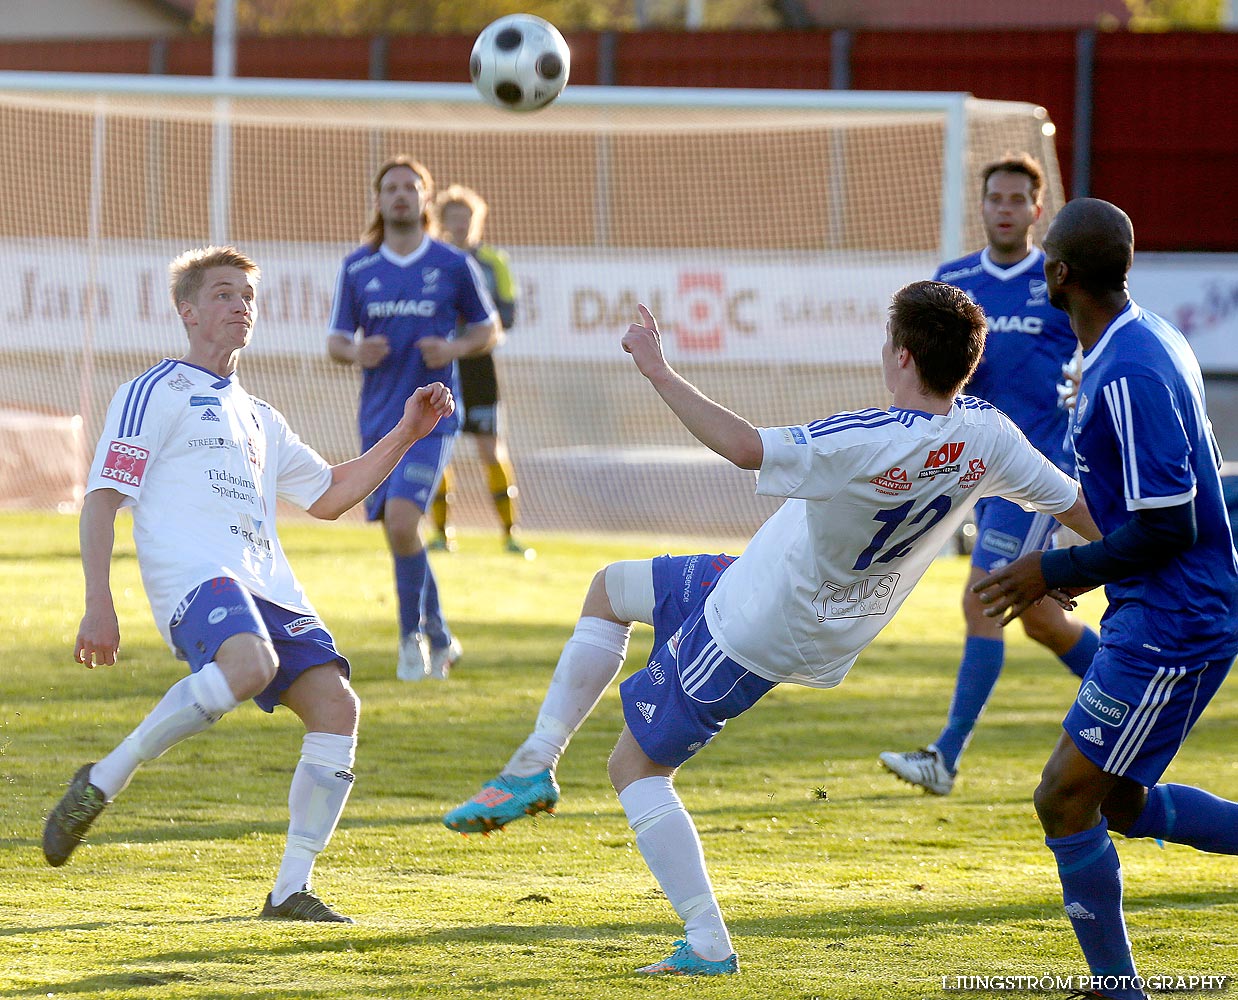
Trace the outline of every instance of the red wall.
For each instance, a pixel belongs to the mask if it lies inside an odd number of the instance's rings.
[[[1119,32],[1096,35],[1090,194],[1114,201],[1132,214],[1142,249],[1238,251],[1238,47],[1238,34],[1141,34]],[[1058,129],[1058,155],[1068,193],[1072,191],[1077,35],[1071,31],[899,32],[863,31],[851,35],[850,84],[853,89],[966,91],[983,98],[1029,101],[1045,106]],[[573,52],[572,81],[582,84],[598,83],[605,43],[614,43],[613,83],[636,86],[828,88],[832,79],[830,31],[681,33],[656,31],[606,36],[578,32],[568,37]],[[238,48],[238,75],[366,80],[372,71],[370,38],[241,39]],[[144,73],[150,71],[154,42],[139,41],[0,43],[0,69]],[[396,36],[386,43],[386,75],[388,79],[465,82],[472,37]],[[162,57],[168,74],[211,75],[212,42],[206,37],[167,40]]]
[[[1238,35],[1138,35],[1116,34],[1098,36],[1095,78],[1096,117],[1093,140],[1092,193],[1126,207],[1135,224],[1137,245],[1149,249],[1200,250],[1238,250]]]

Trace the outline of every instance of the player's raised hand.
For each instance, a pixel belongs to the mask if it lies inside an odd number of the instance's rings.
[[[116,663],[120,642],[119,626],[114,610],[104,611],[95,610],[88,607],[82,619],[76,640],[74,655],[76,661],[91,669],[96,665],[112,665]]]
[[[431,432],[439,420],[451,414],[455,407],[454,397],[450,389],[441,382],[435,382],[419,388],[406,400],[404,412],[401,422],[415,435],[415,440],[419,440]]]
[[[1082,375],[1082,353],[1076,353],[1069,362],[1061,366],[1062,380],[1056,387],[1059,407],[1073,413],[1076,405],[1078,390]]]
[[[637,306],[641,317],[640,322],[631,324],[622,339],[622,348],[631,355],[638,368],[647,378],[669,367],[664,356],[661,337],[655,317],[643,303]]]
[[[355,356],[357,364],[361,367],[367,369],[373,368],[380,364],[390,353],[390,348],[387,338],[382,335],[374,335],[361,338],[355,349]]]

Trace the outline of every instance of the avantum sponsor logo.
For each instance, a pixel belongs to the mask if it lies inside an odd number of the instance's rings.
[[[869,482],[877,487],[878,492],[887,493],[896,493],[910,490],[912,486],[906,471],[899,467],[893,467],[885,473],[872,478]]]
[[[959,482],[960,487],[964,489],[970,489],[980,482],[987,470],[982,459],[978,458],[969,460],[968,471],[961,476]]]

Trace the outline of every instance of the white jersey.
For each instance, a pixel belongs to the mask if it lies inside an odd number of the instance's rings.
[[[216,577],[232,577],[254,595],[291,610],[314,614],[282,551],[275,527],[277,496],[305,509],[322,495],[333,480],[330,465],[292,432],[283,416],[264,401],[250,396],[231,376],[225,378],[185,362],[166,359],[120,388],[111,402],[89,476],[87,489],[112,488],[124,494],[133,514],[133,532],[142,579],[158,627],[171,645],[169,626],[178,605],[197,585]]]
[[[807,425],[760,429],[764,452],[756,492],[789,498],[756,533],[741,556],[722,575],[706,600],[705,617],[720,649],[752,672],[771,681],[829,688],[840,683],[860,653],[885,626],[981,496],[998,495],[1051,515],[1068,510],[1076,500],[1078,485],[1044,458],[1009,419],[983,400],[961,395],[945,416],[900,409],[851,411]]]

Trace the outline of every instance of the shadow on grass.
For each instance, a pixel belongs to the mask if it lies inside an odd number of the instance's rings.
[[[287,931],[287,941],[228,946],[221,941],[209,947],[169,950],[124,959],[126,970],[43,983],[20,990],[12,996],[33,997],[51,993],[82,994],[197,980],[195,968],[214,963],[249,964],[254,956],[303,958],[307,953],[347,953],[350,957],[372,951],[380,955],[397,949],[497,945],[584,949],[601,956],[628,956],[632,963],[612,973],[580,978],[578,982],[630,981],[632,967],[650,950],[634,938],[644,935],[656,940],[653,950],[663,947],[674,926],[672,917],[667,920],[588,925],[549,922],[534,924],[494,923],[417,932],[368,931],[363,923],[346,927],[261,921],[270,932]],[[936,935],[974,933],[976,926],[1059,920],[1066,927],[1058,905],[1024,903],[906,909],[874,906],[833,909],[806,916],[735,919],[730,926],[740,949],[760,941],[817,943],[834,949],[846,949],[851,941],[866,947],[872,939],[894,938],[896,946],[915,947],[918,940],[934,940]],[[1127,903],[1130,912],[1187,905],[1193,907],[1234,904],[1235,890],[1206,893],[1142,893]],[[484,978],[478,974],[470,988],[488,993],[496,989],[526,991],[543,987],[558,973],[553,971],[546,977]],[[124,932],[125,921],[101,922],[10,928],[0,934],[53,933],[79,930]],[[208,925],[255,923],[259,917],[218,917],[210,919],[169,921],[160,926],[191,929]],[[265,998],[306,997],[312,989],[262,990]],[[235,991],[197,994],[196,1000],[234,1000]],[[143,963],[153,966],[184,965],[187,969],[133,968]],[[310,931],[335,936],[312,940]],[[389,956],[379,960],[391,964],[399,959]],[[383,968],[374,968],[368,974],[383,974]],[[401,974],[393,964],[389,974]]]

